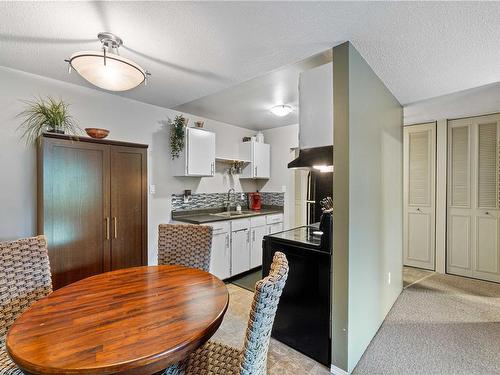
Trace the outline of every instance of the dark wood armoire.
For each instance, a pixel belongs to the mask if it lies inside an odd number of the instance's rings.
[[[65,135],[47,133],[42,136],[38,149],[38,232],[47,237],[54,290],[86,277],[108,271],[147,264],[147,145],[80,137],[76,139]]]

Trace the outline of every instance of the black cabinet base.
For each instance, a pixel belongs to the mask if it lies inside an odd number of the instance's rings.
[[[330,322],[331,300],[331,254],[306,248],[302,245],[295,245],[288,241],[281,241],[271,236],[265,236],[263,244],[263,275],[268,275],[273,256],[276,251],[283,252],[287,257],[290,269],[287,281],[280,300],[272,332],[272,337],[278,340],[324,365],[329,367],[331,363],[331,326]]]

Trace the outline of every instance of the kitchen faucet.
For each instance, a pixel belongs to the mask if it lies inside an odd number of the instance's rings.
[[[228,212],[230,211],[232,202],[231,197],[231,191],[234,194],[235,194],[235,190],[234,188],[230,188],[228,191],[227,196],[226,207],[226,211]],[[234,195],[233,196],[234,199]]]

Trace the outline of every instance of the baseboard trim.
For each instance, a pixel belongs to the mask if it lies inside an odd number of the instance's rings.
[[[330,370],[331,373],[335,375],[348,375],[348,372],[344,371],[344,370],[337,367],[332,364]]]

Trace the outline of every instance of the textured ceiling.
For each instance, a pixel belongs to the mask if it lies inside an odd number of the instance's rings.
[[[0,64],[9,67],[82,85],[88,85],[76,74],[68,75],[64,59],[77,50],[97,49],[99,45],[96,36],[99,31],[110,31],[123,37],[125,45],[120,54],[134,60],[152,73],[151,85],[121,94],[145,102],[172,108],[224,89],[318,53],[347,40],[352,42],[401,103],[408,103],[494,82],[500,81],[500,4],[487,2],[460,3],[412,2],[389,3],[331,2],[198,2],[0,2]]]
[[[298,123],[298,90],[299,76],[301,72],[332,61],[332,48],[324,52],[257,77],[212,94],[173,108],[179,111],[228,123],[255,130],[260,130],[290,125]],[[293,111],[286,116],[280,117],[271,113],[270,108],[282,104],[292,105]]]

